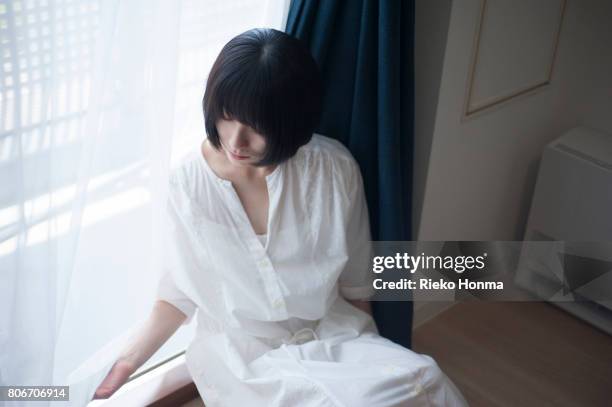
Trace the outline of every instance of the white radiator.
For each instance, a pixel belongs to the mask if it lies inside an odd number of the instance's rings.
[[[525,241],[565,241],[559,244],[551,243],[551,250],[547,253],[541,250],[535,258],[531,252],[527,257],[528,243],[524,244],[517,274],[517,281],[533,292],[605,331],[612,334],[612,136],[583,126],[571,130],[547,146],[543,154],[524,238]],[[567,289],[568,284],[574,288],[570,293]],[[559,287],[561,281],[566,285],[565,289]]]

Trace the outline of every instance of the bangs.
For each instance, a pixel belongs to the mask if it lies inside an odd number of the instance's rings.
[[[269,141],[267,135],[278,132],[277,124],[275,118],[281,116],[283,112],[279,112],[275,101],[284,96],[273,89],[266,73],[259,70],[240,69],[225,78],[220,79],[212,100],[209,113],[217,119],[236,120],[250,127]]]

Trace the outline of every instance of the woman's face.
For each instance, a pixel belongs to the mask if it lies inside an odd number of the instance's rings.
[[[225,119],[221,119],[217,121],[216,125],[223,151],[230,162],[237,165],[251,165],[261,160],[265,154],[266,142],[263,136],[250,127],[236,120]]]

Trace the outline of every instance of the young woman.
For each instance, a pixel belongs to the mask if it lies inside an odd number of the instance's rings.
[[[124,353],[96,392],[96,397],[109,397],[179,326],[191,320],[197,310],[197,333],[186,354],[187,365],[206,406],[464,406],[466,401],[430,356],[417,354],[378,335],[368,300],[372,293],[369,264],[371,246],[368,215],[360,170],[355,160],[341,143],[313,132],[320,116],[321,82],[317,66],[305,46],[289,35],[272,29],[254,29],[235,37],[222,49],[208,78],[203,104],[207,137],[198,150],[186,157],[179,168],[173,172],[170,183],[168,244],[164,275],[159,286],[158,299],[148,323]]]

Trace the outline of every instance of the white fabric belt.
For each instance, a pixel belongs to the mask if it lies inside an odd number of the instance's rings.
[[[290,332],[301,325],[302,327],[294,332],[290,338],[267,338],[256,335],[247,335],[269,344],[271,346],[276,347],[282,344],[288,345],[301,344],[314,340],[320,340],[314,329],[319,321],[300,320],[292,317],[290,320],[276,322]],[[198,322],[201,333],[205,334],[227,333],[233,336],[234,334],[245,335],[245,331],[234,330],[213,319],[200,314]],[[311,327],[305,326],[303,325],[311,325]]]
[[[312,340],[318,340],[319,338],[315,331],[312,329],[307,327],[299,330],[295,332],[289,341],[283,340],[283,343],[287,345],[296,344],[302,344],[308,342]]]

